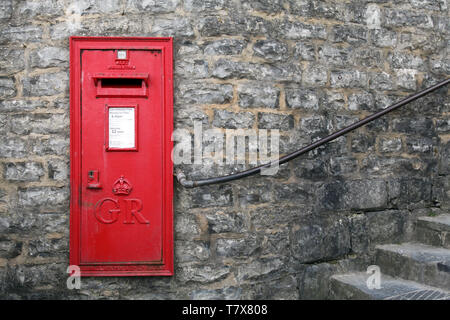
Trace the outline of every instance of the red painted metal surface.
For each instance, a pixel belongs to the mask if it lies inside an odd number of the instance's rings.
[[[79,265],[82,276],[144,276],[173,274],[173,210],[172,206],[173,188],[173,166],[171,161],[173,118],[172,38],[136,38],[70,37],[71,143],[70,265]],[[123,51],[119,57],[118,50],[126,50],[126,56]]]

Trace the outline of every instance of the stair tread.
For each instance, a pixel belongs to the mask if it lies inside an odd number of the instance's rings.
[[[450,233],[450,214],[441,214],[441,215],[430,217],[432,216],[429,216],[419,217],[417,221],[419,226],[425,226],[432,229],[440,231],[449,231]]]
[[[439,247],[432,246],[419,243],[404,243],[402,244],[395,244],[377,245],[376,248],[380,250],[390,251],[423,263],[438,263],[450,266],[450,249]]]
[[[363,272],[352,273],[333,275],[331,278],[354,288],[362,292],[366,295],[373,299],[383,299],[414,300],[428,300],[437,299],[450,300],[450,292],[437,288],[429,286],[412,281],[392,277],[382,274],[381,277],[380,289],[369,289],[367,286],[366,281],[369,275]]]

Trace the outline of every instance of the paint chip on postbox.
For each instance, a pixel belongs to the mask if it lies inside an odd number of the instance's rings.
[[[109,140],[108,142],[109,148],[120,148],[122,149],[135,148],[135,108],[109,108]]]

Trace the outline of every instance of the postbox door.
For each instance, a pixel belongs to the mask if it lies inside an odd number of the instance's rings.
[[[163,241],[162,237],[163,229],[163,134],[162,130],[163,116],[163,64],[161,50],[126,50],[125,54],[131,70],[119,71],[111,68],[117,60],[117,50],[81,50],[81,172],[80,265],[158,264],[162,262]]]

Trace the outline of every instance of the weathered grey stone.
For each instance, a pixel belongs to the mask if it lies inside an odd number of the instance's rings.
[[[398,69],[400,70],[396,70],[397,84],[399,88],[402,88],[407,90],[416,91],[417,87],[416,82],[416,77],[417,71],[412,69]]]
[[[369,74],[369,88],[375,90],[395,90],[396,88],[394,84],[394,82],[389,74],[385,72],[374,72]]]
[[[225,110],[219,110],[215,109],[214,112],[214,117],[213,124],[215,127],[224,128],[234,129],[241,128],[251,128],[255,121],[255,114],[248,112],[240,112],[236,113]]]
[[[218,207],[222,207],[231,206],[233,201],[233,197],[231,187],[228,185],[219,185],[215,187],[196,188],[195,191],[190,191],[185,194],[180,194],[181,197],[187,197],[187,206],[193,208]]]
[[[294,119],[292,115],[277,114],[271,113],[266,113],[258,112],[258,128],[263,129],[276,129],[285,131],[294,128]]]
[[[230,268],[227,266],[215,265],[203,264],[198,265],[184,265],[180,266],[177,274],[177,278],[184,282],[189,282],[208,283],[220,280],[224,278],[230,273]]]
[[[287,81],[301,82],[301,71],[298,66],[291,64],[270,65],[242,62],[231,61],[223,59],[219,59],[215,64],[212,70],[212,76],[221,79],[229,79],[233,78],[240,79],[245,78],[253,80]]]
[[[413,26],[419,26],[422,28],[429,28],[433,27],[433,22],[430,16],[427,14],[422,13],[408,10],[400,9],[382,8],[382,17],[381,22],[382,26],[392,27]]]
[[[226,84],[210,84],[186,82],[182,82],[177,86],[176,91],[176,103],[199,104],[221,104],[230,102],[233,96],[233,86]]]
[[[293,275],[281,275],[276,276],[269,280],[254,283],[246,289],[246,294],[244,299],[255,300],[297,300],[299,296],[297,284]]]
[[[152,26],[151,34],[157,36],[167,36],[178,37],[189,38],[194,36],[194,32],[192,28],[191,24],[189,20],[184,18],[172,19],[168,19],[156,18]]]
[[[300,120],[300,129],[304,135],[315,137],[318,135],[323,135],[327,133],[328,131],[326,123],[326,121],[323,116],[309,116],[307,117],[302,117]]]
[[[292,22],[288,20],[282,20],[273,22],[277,25],[276,31],[275,31],[278,36],[284,39],[294,40],[307,39],[326,39],[326,30],[325,26],[314,24],[308,24],[300,22]]]
[[[425,216],[419,217],[416,223],[415,233],[415,237],[414,239],[422,243],[434,246],[442,247],[450,249],[450,239],[446,236],[450,231],[450,214],[441,214],[436,216]]]
[[[68,188],[64,187],[30,187],[28,188],[19,188],[18,193],[18,207],[23,210],[31,210],[41,212],[47,212],[56,211],[68,208],[69,192]]]
[[[278,40],[258,40],[253,46],[253,51],[255,55],[263,58],[270,61],[281,61],[285,60],[288,54],[288,48],[287,44],[282,42]]]
[[[245,183],[241,184],[237,187],[238,189],[238,198],[240,207],[245,207],[249,205],[261,203],[266,203],[272,201],[272,188],[265,182],[258,181],[254,181],[254,179],[249,178]],[[278,177],[279,172],[276,176]],[[280,172],[282,169],[280,167]]]
[[[343,110],[345,107],[346,103],[344,94],[340,92],[331,91],[329,90],[325,90],[324,94],[321,98],[320,101],[320,105],[323,109],[328,110]]]
[[[348,96],[348,106],[350,110],[366,110],[370,111],[374,110],[375,99],[371,93],[365,91],[354,93]]]
[[[4,179],[11,181],[39,181],[40,177],[44,175],[44,170],[42,164],[38,162],[20,162],[16,163],[4,163]]]
[[[402,142],[401,138],[396,137],[392,138],[384,137],[386,138],[381,137],[383,138],[380,138],[378,143],[380,152],[386,153],[395,152],[400,152],[402,149]]]
[[[209,246],[205,243],[201,242],[181,241],[175,241],[175,254],[178,263],[191,262],[195,261],[198,262],[204,261],[209,258],[210,254]]]
[[[358,160],[352,157],[331,157],[330,160],[330,172],[334,175],[349,175],[354,174],[358,172]]]
[[[39,239],[30,240],[28,246],[28,255],[34,257],[49,257],[58,256],[67,251],[68,248],[67,239],[63,238],[46,238],[41,236]]]
[[[36,0],[34,1],[19,1],[14,9],[15,9],[15,14],[23,19],[26,18],[37,18],[35,17],[44,18],[52,18],[58,16],[64,15],[64,0]]]
[[[209,118],[207,114],[189,105],[189,108],[185,108],[177,110],[175,110],[174,115],[174,119],[176,120],[176,124],[177,128],[181,128],[185,127],[190,128],[194,128],[194,123],[200,123],[205,126],[209,126]]]
[[[194,290],[191,295],[192,300],[236,300],[240,299],[241,295],[242,289],[237,287],[225,287],[220,289],[204,289]]]
[[[286,105],[290,108],[294,109],[315,110],[319,110],[319,94],[316,90],[312,89],[294,88],[290,87],[285,89]]]
[[[0,139],[0,157],[9,158],[19,158],[23,157],[28,154],[27,145],[27,144],[25,140],[18,137],[10,137],[12,138],[2,136]]]
[[[405,233],[409,216],[409,211],[389,210],[383,211],[367,212],[363,214],[359,214],[351,218],[351,223],[352,251],[360,253],[367,252],[367,250],[373,251],[378,244],[391,243],[402,241],[405,236]]]
[[[186,60],[182,60],[180,59],[176,65],[175,70],[175,75],[181,78],[194,79],[198,79],[207,78],[209,74],[208,64],[207,61],[199,59],[191,60],[192,59]]]
[[[412,137],[408,136],[407,138],[406,136],[406,146],[408,153],[414,153],[431,154],[433,151],[433,147],[437,144],[435,143],[437,142],[432,139],[419,137],[421,138]]]
[[[49,104],[45,101],[39,100],[3,100],[1,101],[0,102],[0,110],[2,113],[7,112],[23,112],[32,111],[38,108],[44,108]]]
[[[190,215],[178,214],[180,215],[175,215],[174,220],[174,225],[175,235],[176,239],[191,239],[200,236],[200,228],[197,223],[194,217]]]
[[[19,49],[4,47],[0,47],[0,67],[1,73],[9,73],[18,72],[23,70],[25,66],[24,51],[23,49]]]
[[[442,10],[448,9],[448,6],[445,0],[440,0],[436,1],[430,0],[411,0],[410,3],[411,6],[416,9],[421,9],[425,8],[429,10],[441,11]]]
[[[14,116],[11,120],[11,131],[17,134],[27,134],[31,132],[40,134],[44,134],[61,133],[67,131],[69,124],[69,120],[65,114],[50,114],[38,113],[40,114],[26,115],[20,115]]]
[[[55,159],[51,159],[47,161],[48,165],[48,178],[56,181],[65,181],[68,179],[69,175],[69,164],[67,160]]]
[[[184,9],[187,11],[194,12],[199,13],[197,12],[214,11],[223,9],[229,4],[224,0],[209,0],[205,1],[197,0],[188,0],[184,1]]]
[[[352,52],[350,61],[357,66],[363,66],[369,68],[373,68],[377,67],[383,69],[384,67],[385,59],[383,50],[379,49],[371,48],[358,48]]]
[[[22,81],[23,87],[23,94],[26,96],[48,96],[55,95],[63,93],[67,93],[68,89],[68,74],[65,72],[57,72],[55,73],[48,73],[30,77],[26,78]]]
[[[375,46],[382,47],[387,47],[394,48],[397,43],[397,41],[398,37],[396,32],[388,29],[382,29],[384,28],[380,29],[370,30],[370,38],[372,42]]]
[[[347,43],[359,45],[367,42],[367,29],[362,27],[351,26],[341,25],[337,25],[333,27],[331,36],[334,42],[347,42]]]
[[[439,155],[438,170],[439,174],[444,175],[450,173],[450,142],[446,142],[448,143],[442,145],[441,148],[440,157]]]
[[[335,264],[331,263],[320,263],[316,264],[312,264],[302,265],[297,275],[298,285],[299,299],[306,300],[325,299],[329,299],[330,292],[328,286],[329,288],[329,278],[334,274],[336,274],[339,267]]]
[[[275,202],[269,206],[263,206],[258,208],[254,208],[250,210],[250,218],[251,224],[258,233],[264,231],[270,230],[269,233],[274,229],[279,230],[283,230],[286,226],[290,226],[301,217],[311,213],[312,209],[308,207],[302,206],[296,206],[295,204],[285,203],[281,204]]]
[[[271,23],[261,17],[251,16],[240,16],[234,15],[230,17],[212,16],[203,17],[197,20],[197,28],[202,36],[213,37],[219,37],[225,35],[238,35],[244,33],[250,35],[262,35],[267,34],[267,32],[271,27]]]
[[[5,0],[0,3],[0,19],[3,20],[9,19],[11,17],[13,9],[12,6],[12,0]]]
[[[222,39],[220,40],[212,41],[205,43],[203,51],[205,55],[237,55],[241,54],[244,49],[247,45],[247,42],[243,40],[229,39]]]
[[[289,0],[290,13],[297,15],[308,17],[317,17],[331,19],[340,20],[344,19],[344,9],[341,3],[331,2],[326,2],[322,1],[320,2],[308,0],[296,1],[298,0]]]
[[[433,54],[437,52],[446,46],[442,39],[440,35],[425,33],[427,32],[413,32],[415,33],[408,32],[404,32],[400,34],[399,41],[397,48],[401,50],[420,50],[427,54]]]
[[[217,255],[227,257],[237,257],[235,258],[243,257],[247,257],[253,255],[256,251],[260,249],[260,243],[254,235],[250,235],[246,238],[241,238],[217,239],[216,244],[216,251]]]
[[[41,26],[30,25],[25,26],[10,26],[3,28],[0,32],[0,44],[12,43],[35,42],[40,41],[42,37],[43,32]]]
[[[291,253],[293,257],[301,263],[306,263],[321,262],[340,258],[349,253],[351,248],[350,237],[350,227],[348,219],[344,218],[332,219],[327,219],[324,218],[313,221],[307,219],[303,220],[297,225],[293,227],[291,242]]]
[[[242,213],[238,213],[234,214],[221,211],[211,213],[207,213],[205,216],[208,222],[208,230],[212,233],[236,232],[240,232],[244,230],[245,226],[245,217]]]
[[[330,81],[331,87],[340,88],[365,88],[368,78],[367,73],[356,70],[349,70],[351,71],[343,70],[338,71],[331,71]]]
[[[14,97],[17,93],[15,85],[15,79],[11,77],[0,77],[0,99]]]
[[[306,86],[324,86],[327,82],[327,68],[321,65],[315,64],[310,64],[305,70],[303,74],[303,81]]]
[[[0,257],[6,259],[11,259],[16,257],[20,255],[22,251],[22,248],[23,244],[21,241],[17,241],[9,240],[5,238],[0,238]]]
[[[284,201],[289,202],[296,205],[305,204],[311,203],[314,198],[314,193],[313,195],[314,188],[312,184],[303,182],[301,183],[281,184],[274,187],[274,199],[277,201]],[[301,173],[297,172],[295,174],[301,175]],[[314,176],[311,173],[310,176]]]
[[[375,260],[376,264],[388,275],[401,277],[402,279],[415,281],[438,287],[447,290],[450,285],[450,277],[448,273],[448,262],[450,258],[450,250],[443,248],[429,246],[417,243],[405,243],[403,244],[389,244],[377,246],[377,250]]]
[[[36,67],[43,68],[59,66],[68,66],[69,55],[69,51],[65,48],[53,47],[45,47],[40,49],[32,51],[30,55],[30,67]]]
[[[127,12],[136,13],[146,12],[151,13],[169,13],[174,12],[176,8],[180,2],[179,0],[147,0],[143,1],[131,0],[127,0],[125,9]]]
[[[326,183],[318,190],[317,205],[321,208],[328,210],[350,210],[373,209],[382,208],[386,206],[388,200],[388,196],[386,183],[382,180],[355,180],[353,181],[347,181]]]
[[[41,138],[33,139],[31,143],[32,147],[32,152],[38,155],[64,155],[68,154],[69,148],[69,139],[62,137],[56,137],[58,136],[50,138]]]
[[[369,4],[366,9],[365,13],[365,17],[366,23],[368,29],[380,29],[381,21],[381,11],[380,6],[379,6],[375,4]]]
[[[310,43],[303,41],[295,43],[293,55],[297,58],[297,57],[303,59],[301,60],[306,60],[311,61],[315,60],[315,47],[313,43]]]
[[[450,119],[445,119],[445,118],[443,119],[436,119],[436,131],[439,133],[445,134],[446,133],[450,133]]]
[[[393,131],[411,134],[415,133],[427,137],[431,137],[435,135],[434,125],[431,119],[427,118],[420,118],[416,119],[412,118],[397,118],[392,120],[392,129]]]
[[[394,52],[389,54],[388,56],[388,60],[391,66],[391,68],[396,69],[408,69],[423,70],[424,68],[424,62],[422,58],[416,55],[411,54],[402,52],[394,51]]]
[[[246,7],[253,9],[257,11],[268,12],[266,13],[272,14],[277,13],[283,11],[284,7],[283,6],[283,0],[245,0],[242,2],[245,8]]]
[[[332,120],[328,122],[328,128],[333,131],[336,131],[342,129],[355,123],[359,121],[359,117],[355,116],[340,115],[336,115]]]
[[[20,291],[39,287],[48,286],[52,289],[57,289],[59,285],[61,291],[62,285],[65,281],[67,277],[66,270],[68,266],[64,263],[47,263],[40,265],[8,265],[6,272],[6,284],[5,289],[9,292],[13,293],[16,292],[20,293]],[[45,293],[38,290],[36,290],[37,295],[34,297],[36,298],[40,296],[46,297]],[[50,294],[48,298],[56,299],[55,295]]]
[[[256,83],[250,82],[239,85],[237,89],[239,101],[239,106],[245,108],[261,107],[264,108],[279,108],[279,103],[280,89],[272,85],[268,85],[263,83]]]
[[[322,181],[326,179],[330,174],[330,170],[328,162],[320,158],[313,159],[300,159],[294,161],[294,171],[296,176],[301,179],[305,179],[315,181]],[[300,189],[299,192],[298,197],[307,200],[312,199],[312,196],[315,189],[312,185],[307,184],[303,185],[298,186],[299,189],[303,187],[303,193]],[[296,194],[295,190],[291,197],[295,198]],[[288,185],[281,187],[285,188],[289,186]],[[305,194],[309,196],[305,198]]]
[[[431,200],[431,186],[429,178],[400,178],[388,181],[389,198],[389,202],[396,206],[400,208],[413,208],[420,204],[429,204]]]
[[[284,269],[284,265],[283,261],[278,258],[264,258],[260,260],[253,261],[237,268],[237,280],[240,282],[248,280],[252,280],[257,279],[266,278],[273,275],[278,273]]]
[[[351,51],[345,47],[327,45],[323,45],[318,47],[318,58],[321,63],[324,64],[341,67],[348,66],[348,63],[351,63],[350,58]]]
[[[0,228],[5,234],[8,233],[38,232],[55,233],[65,233],[69,231],[69,220],[68,215],[50,213],[39,213],[34,210],[13,209],[7,214],[0,215]]]

